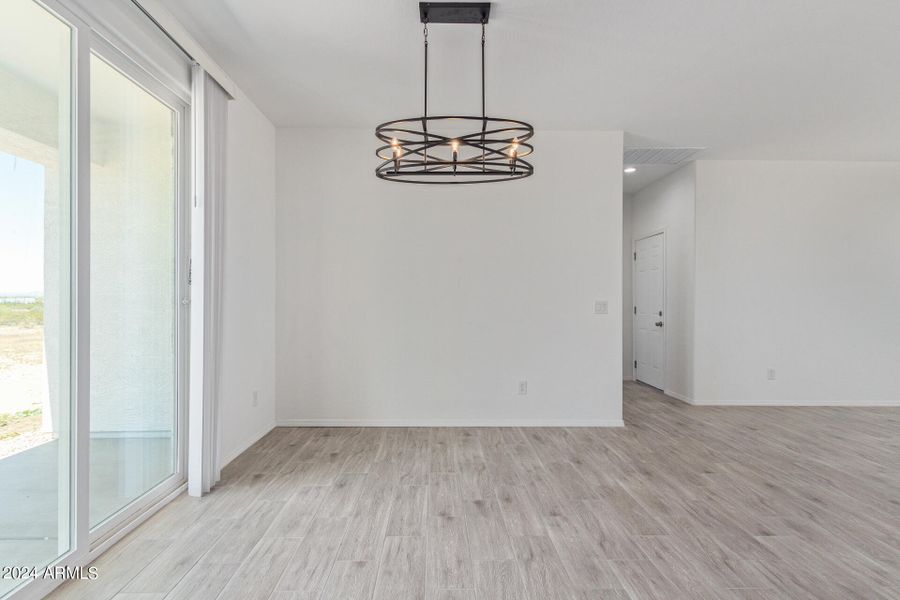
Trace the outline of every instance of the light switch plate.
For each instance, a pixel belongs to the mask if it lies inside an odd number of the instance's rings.
[[[594,314],[608,314],[608,301],[602,300],[596,300],[594,304]]]

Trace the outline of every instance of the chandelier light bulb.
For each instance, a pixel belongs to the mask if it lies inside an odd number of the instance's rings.
[[[514,159],[517,157],[518,151],[519,142],[517,137],[515,137],[512,142],[509,149],[508,153],[511,158]]]
[[[394,171],[399,173],[399,159],[401,158],[403,151],[399,144],[398,140],[396,138],[392,138],[391,143],[392,151],[393,155]]]
[[[509,166],[511,175],[515,174],[516,168],[516,163],[518,154],[518,150],[519,142],[518,137],[514,137],[512,142],[508,151],[509,159]]]

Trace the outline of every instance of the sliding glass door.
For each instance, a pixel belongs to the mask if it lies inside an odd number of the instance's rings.
[[[0,566],[27,568],[0,576],[0,599],[34,585],[45,591],[55,583],[32,577],[48,565],[84,565],[92,551],[111,540],[150,506],[178,489],[185,481],[189,248],[189,133],[190,64],[166,39],[156,42],[154,57],[147,57],[86,12],[96,4],[53,0],[0,0]],[[117,16],[132,29],[144,27],[145,16],[129,3],[113,3]]]
[[[178,112],[95,53],[90,58],[91,102],[91,242],[90,415],[90,524],[92,529],[174,474],[177,469],[178,352],[179,314],[177,251]]]
[[[72,31],[67,24],[31,0],[3,0],[0,4],[0,566],[25,565],[43,567],[71,549],[71,424],[71,193],[71,73]],[[19,581],[0,578],[0,597],[17,585]]]

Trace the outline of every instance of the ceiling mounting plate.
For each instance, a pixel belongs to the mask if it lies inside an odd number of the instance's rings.
[[[474,24],[488,23],[491,6],[491,2],[419,2],[420,22],[432,24],[437,23]]]

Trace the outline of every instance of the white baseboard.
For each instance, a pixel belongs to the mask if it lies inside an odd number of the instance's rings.
[[[693,399],[686,396],[670,390],[665,390],[662,392],[666,395],[691,405],[695,405],[697,403]]]
[[[232,449],[220,456],[220,464],[219,468],[222,469],[260,439],[277,426],[274,424],[264,426],[261,430],[260,430]]]
[[[827,402],[817,401],[795,401],[789,402],[771,401],[738,402],[716,401],[707,401],[697,400],[670,390],[663,390],[665,395],[695,406],[745,407],[835,407],[858,408],[877,408],[900,407],[900,401],[894,401],[872,402],[868,401],[857,403],[842,401]]]
[[[742,407],[822,407],[865,408],[881,408],[900,407],[900,401],[887,401],[877,402],[866,401],[858,403],[843,401],[819,401],[821,400],[783,402],[779,401],[728,402],[716,401],[701,401],[693,400],[691,404],[701,406]]]
[[[623,376],[623,381],[629,382],[630,381],[635,381],[634,377],[632,376]]]
[[[624,420],[586,419],[280,419],[276,424],[281,427],[624,427]]]

